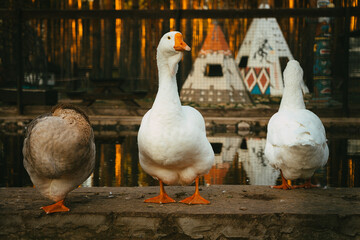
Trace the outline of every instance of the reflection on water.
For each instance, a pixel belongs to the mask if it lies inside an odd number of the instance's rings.
[[[274,185],[279,175],[279,171],[272,168],[264,156],[265,140],[264,138],[259,138],[232,136],[224,136],[222,137],[207,137],[213,146],[222,146],[220,147],[214,147],[215,153],[215,164],[207,175],[204,176],[206,184],[239,184],[262,185]]]
[[[215,156],[215,163],[210,172],[202,178],[201,183],[210,185],[217,184],[228,184],[271,185],[280,183],[279,172],[271,167],[264,156],[265,138],[254,137],[250,136],[246,137],[234,136],[209,136],[208,138],[214,148]],[[158,182],[151,177],[142,170],[138,162],[138,153],[136,136],[128,136],[117,140],[111,141],[97,140],[96,145],[97,150],[95,171],[88,180],[84,182],[83,187],[98,186],[143,186],[158,185]],[[328,163],[324,168],[317,170],[313,178],[313,183],[323,186],[338,187],[360,187],[360,140],[356,139],[339,139],[335,138],[329,140],[330,157]],[[0,135],[0,187],[10,187],[33,186],[23,166],[22,159],[22,150],[23,136],[13,135]]]
[[[138,152],[136,136],[131,136],[125,138],[120,142],[96,142],[97,153],[96,154],[96,163],[94,172],[84,185],[85,186],[141,186],[156,185],[157,181],[145,173],[141,168],[138,161]]]
[[[244,145],[243,149],[240,149],[240,154],[239,159],[242,163],[247,174],[250,185],[272,185],[276,184],[276,181],[279,176],[279,171],[270,166],[268,160],[264,156],[264,152],[266,141],[264,138],[250,138],[248,139],[243,139],[243,145]],[[247,148],[244,147],[247,146]]]

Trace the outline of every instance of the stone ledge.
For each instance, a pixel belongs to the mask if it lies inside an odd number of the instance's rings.
[[[52,203],[45,199],[33,188],[0,188],[0,239],[360,239],[360,188],[301,189],[288,191],[271,189],[264,186],[219,186],[202,187],[201,194],[212,202],[209,206],[198,205],[190,206],[179,203],[159,205],[142,203],[145,198],[154,196],[159,192],[157,187],[80,188],[70,193],[65,204],[72,210],[67,213],[56,213],[48,216],[40,210],[40,206]],[[167,186],[166,191],[176,200],[180,200],[192,194],[195,188],[191,186]]]

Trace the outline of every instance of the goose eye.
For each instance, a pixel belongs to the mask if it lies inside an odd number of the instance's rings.
[[[170,38],[172,37],[168,36],[168,40],[172,39]]]

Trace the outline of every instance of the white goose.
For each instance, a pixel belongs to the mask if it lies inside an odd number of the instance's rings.
[[[93,131],[87,116],[82,110],[74,106],[67,104],[59,104],[52,109],[51,113],[42,115],[32,121],[28,126],[23,148],[24,162],[24,166],[29,174],[32,181],[41,194],[57,203],[41,208],[47,213],[70,211],[64,204],[64,199],[69,192],[76,188],[87,179],[94,169],[95,161],[95,148]]]
[[[265,154],[272,166],[277,169],[281,169],[282,185],[278,186],[273,186],[274,188],[289,189],[302,187],[309,188],[317,186],[311,184],[311,178],[317,168],[324,166],[327,162],[329,154],[324,126],[319,118],[313,113],[305,108],[302,91],[307,90],[303,78],[303,71],[298,62],[294,60],[290,60],[284,72],[284,83],[285,85],[279,111],[272,116],[268,124],[267,135],[267,140],[265,150]],[[290,186],[286,180],[294,180],[301,178],[307,180],[305,184],[298,186]]]
[[[157,50],[157,61],[159,80],[159,86],[156,98],[151,109],[143,117],[138,134],[139,160],[142,168],[150,175],[159,180],[160,186],[160,195],[156,197],[145,200],[145,202],[166,203],[175,201],[167,195],[164,189],[163,183],[170,185],[184,185],[191,184],[196,178],[196,189],[194,195],[181,201],[181,202],[191,204],[207,204],[210,202],[200,196],[198,188],[199,180],[199,176],[208,172],[213,164],[214,160],[214,153],[210,144],[206,137],[206,133],[204,120],[201,114],[193,108],[188,106],[182,106],[179,98],[176,80],[176,75],[178,68],[178,64],[183,55],[183,51],[190,51],[190,47],[183,41],[182,33],[173,31],[165,34],[160,41]]]

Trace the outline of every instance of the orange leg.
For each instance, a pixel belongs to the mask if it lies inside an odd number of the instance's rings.
[[[41,207],[41,209],[43,209],[46,213],[47,214],[58,212],[66,212],[71,210],[64,205],[64,200],[60,200],[62,201],[59,201],[52,205]]]
[[[160,186],[160,195],[152,198],[147,199],[143,202],[150,203],[161,203],[159,204],[166,203],[171,203],[176,202],[175,200],[168,196],[166,192],[165,191],[163,184],[161,180],[159,180]]]
[[[311,183],[311,178],[309,178],[304,184],[300,185],[292,186],[295,188],[304,188],[308,189],[312,188],[316,188],[320,187]]]
[[[210,201],[207,200],[200,196],[199,191],[199,177],[197,177],[196,180],[196,187],[195,192],[192,196],[185,199],[179,202],[182,202],[180,203],[193,204],[210,204]]]
[[[293,189],[294,189],[294,187],[290,185],[289,185],[287,181],[283,175],[281,170],[280,169],[282,180],[282,184],[278,186],[271,186],[271,188],[280,189],[288,190]]]

